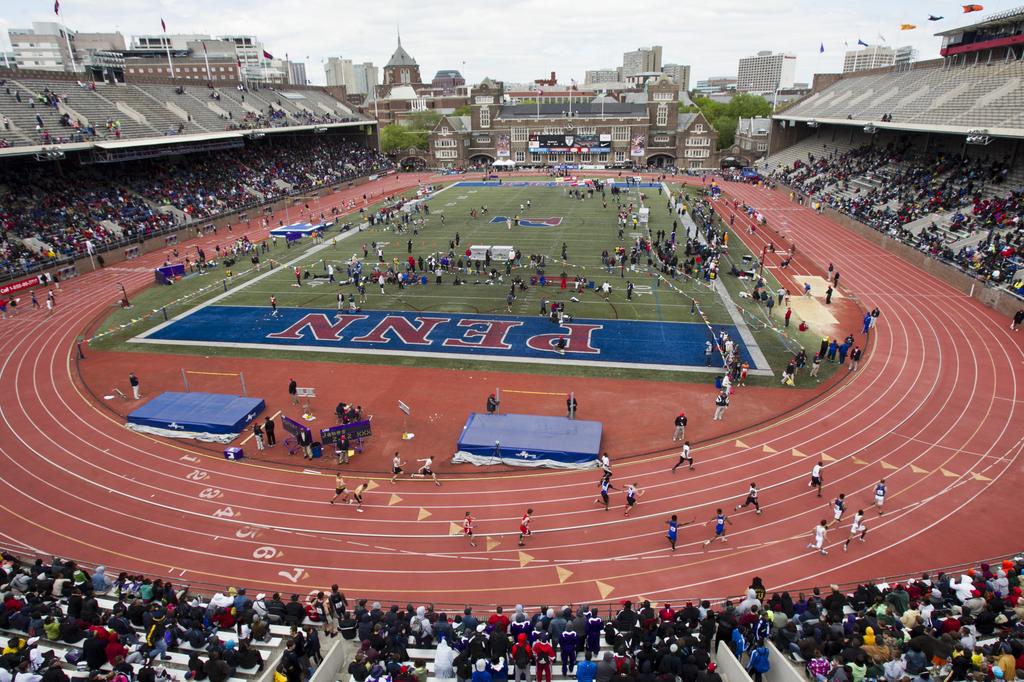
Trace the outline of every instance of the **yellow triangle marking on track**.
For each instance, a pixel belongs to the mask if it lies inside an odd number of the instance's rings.
[[[486,537],[486,547],[488,551],[491,551],[502,543],[498,540],[490,537]]]
[[[573,572],[560,566],[556,566],[556,572],[558,576],[560,583],[563,583],[569,578],[573,575]]]
[[[392,494],[388,502],[388,506],[392,506],[402,501],[402,498],[396,494]]]
[[[821,452],[820,457],[823,462],[833,462],[837,459],[831,456],[826,453],[822,453]]]
[[[946,477],[955,478],[959,477],[959,475],[944,468],[940,468],[941,473]]]
[[[433,514],[424,508],[420,508],[417,519],[419,522],[431,516]]]
[[[367,486],[366,491],[371,491],[379,487],[379,485],[376,481],[372,480],[367,481]]]
[[[762,451],[769,454],[777,453],[778,451],[770,446],[769,445],[765,445],[762,447]]]
[[[882,468],[888,470],[894,470],[899,468],[895,466],[888,463],[883,460],[883,461],[880,462]]]
[[[734,445],[738,448],[747,449],[749,446],[741,440],[736,440]]]
[[[913,464],[911,466],[911,472],[919,474],[925,474],[930,473],[928,470]]]
[[[518,557],[520,564],[521,569],[526,566],[536,558],[532,556],[525,552],[520,551],[518,553]]]
[[[454,522],[450,522],[449,534],[453,536],[457,536],[462,534],[462,526],[459,524]]]
[[[598,589],[600,595],[602,599],[606,598],[616,589],[612,586],[597,579],[595,582]]]
[[[854,464],[861,465],[866,465],[869,463],[859,458],[855,457],[852,460]]]
[[[806,457],[807,455],[801,452],[795,448],[793,448],[792,451],[792,455],[795,457]]]
[[[979,473],[972,473],[972,477],[974,480],[981,481],[991,481],[992,479]]]

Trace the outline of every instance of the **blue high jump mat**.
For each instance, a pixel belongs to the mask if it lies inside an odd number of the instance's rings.
[[[598,463],[603,425],[598,421],[571,420],[567,418],[519,414],[499,414],[471,413],[464,426],[452,462],[480,465],[501,464],[530,467],[543,467],[573,469],[594,468]]]
[[[212,442],[228,443],[234,440],[265,408],[264,400],[236,395],[194,392],[164,392],[130,413],[127,418],[127,427],[132,430],[166,437],[189,438]]]

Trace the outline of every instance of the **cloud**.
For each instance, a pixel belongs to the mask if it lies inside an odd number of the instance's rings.
[[[330,0],[279,0],[257,3],[240,0],[162,0],[152,4],[128,0],[106,0],[102,3],[62,0],[62,10],[71,28],[88,31],[119,30],[127,36],[160,32],[159,20],[162,15],[172,33],[257,34],[272,54],[301,60],[308,56],[307,73],[314,82],[323,82],[322,62],[332,55],[384,65],[394,49],[399,24],[405,49],[419,62],[422,76],[428,81],[438,69],[457,68],[473,83],[487,76],[511,82],[529,82],[556,70],[560,81],[583,80],[585,70],[622,65],[622,53],[650,43],[663,45],[663,62],[691,64],[691,84],[712,75],[735,75],[738,59],[761,50],[785,51],[797,54],[797,81],[809,81],[813,73],[841,71],[844,40],[854,46],[858,37],[875,44],[879,32],[899,45],[909,44],[919,49],[921,59],[938,57],[939,40],[931,32],[957,25],[958,16],[914,31],[898,33],[899,23],[922,23],[935,8],[934,2],[912,0],[896,3],[873,0],[844,4],[807,0],[717,0],[713,3],[600,0],[579,3],[521,0],[516,2],[470,3],[447,0],[390,0],[355,6]],[[23,26],[54,19],[49,3],[38,0],[15,0],[5,4],[0,27]],[[1008,8],[1011,2],[986,2],[987,12]],[[818,47],[823,41],[827,52],[819,56]]]

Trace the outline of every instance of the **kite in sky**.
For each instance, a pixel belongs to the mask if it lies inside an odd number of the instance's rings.
[[[967,4],[962,6],[964,13],[968,13],[981,11],[985,8],[979,4]]]

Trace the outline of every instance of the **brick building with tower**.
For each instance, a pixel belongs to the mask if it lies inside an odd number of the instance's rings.
[[[511,162],[518,166],[645,166],[686,169],[714,168],[717,164],[716,133],[703,114],[679,114],[679,88],[670,78],[662,77],[648,82],[642,91],[628,94],[621,100],[575,91],[573,101],[552,103],[511,103],[505,95],[503,84],[486,79],[472,89],[470,98],[471,116],[444,115],[429,135],[429,165],[445,168],[460,168]]]

